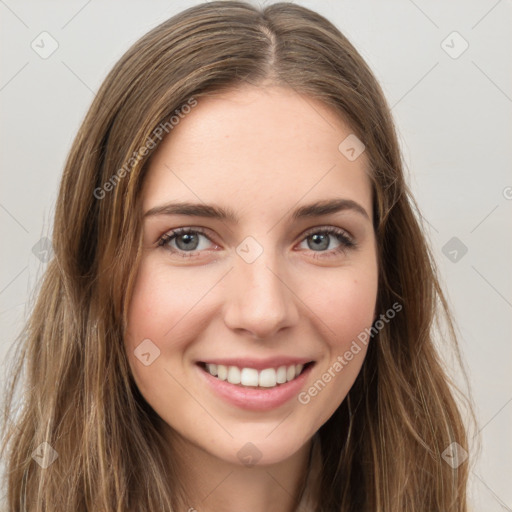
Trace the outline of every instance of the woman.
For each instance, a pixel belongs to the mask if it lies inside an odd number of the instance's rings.
[[[73,144],[63,176],[56,211],[53,243],[55,256],[50,263],[25,336],[25,344],[6,407],[7,415],[21,368],[27,368],[27,389],[20,415],[6,435],[9,510],[93,511],[219,510],[282,511],[467,511],[467,436],[451,385],[434,346],[433,323],[443,312],[448,326],[447,342],[458,350],[448,309],[404,179],[398,142],[383,93],[362,57],[333,25],[313,11],[284,2],[259,10],[243,2],[222,1],[196,6],[180,13],[145,35],[121,58],[102,85]]]

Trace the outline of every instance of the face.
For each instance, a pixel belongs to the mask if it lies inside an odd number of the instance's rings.
[[[237,464],[247,463],[247,455],[265,465],[282,461],[295,454],[328,419],[345,398],[362,366],[367,346],[357,339],[374,321],[378,278],[376,245],[372,221],[372,194],[365,153],[350,159],[338,147],[352,133],[349,126],[324,104],[286,88],[245,86],[214,97],[200,98],[197,105],[179,122],[154,153],[143,188],[144,250],[130,304],[125,346],[133,376],[143,396],[164,422],[169,434],[217,458]]]

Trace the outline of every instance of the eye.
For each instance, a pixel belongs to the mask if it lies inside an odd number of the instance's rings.
[[[157,243],[157,247],[162,247],[181,257],[197,257],[199,251],[208,250],[208,242],[214,244],[201,228],[187,228],[178,228],[161,236]],[[356,247],[356,243],[352,239],[344,230],[333,227],[327,227],[323,228],[316,228],[306,233],[302,243],[306,242],[309,250],[321,254],[312,256],[315,258],[334,256],[347,250]],[[331,248],[333,238],[338,245]],[[206,241],[201,245],[201,238]]]
[[[157,244],[159,247],[163,247],[183,257],[187,257],[196,256],[195,252],[208,249],[204,245],[200,243],[202,238],[213,243],[209,237],[200,228],[190,228],[178,228],[170,232],[165,234],[158,240]]]
[[[304,241],[307,243],[307,248],[315,252],[326,253],[328,254],[314,255],[315,258],[322,257],[331,257],[356,247],[355,241],[342,229],[331,227],[327,227],[325,228],[316,228],[306,233]],[[331,243],[333,238],[338,245],[333,248]]]

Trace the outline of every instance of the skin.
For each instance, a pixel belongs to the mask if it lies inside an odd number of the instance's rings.
[[[143,396],[162,420],[171,455],[177,466],[189,500],[186,506],[201,511],[292,511],[306,471],[311,438],[342,402],[360,370],[367,349],[365,345],[306,405],[294,398],[274,410],[259,412],[243,410],[223,400],[197,377],[196,361],[216,357],[270,357],[278,355],[304,356],[316,362],[302,390],[308,390],[348,350],[352,342],[375,319],[378,273],[375,235],[372,224],[372,194],[365,153],[351,162],[337,148],[352,130],[337,114],[322,103],[283,87],[245,85],[207,98],[198,98],[198,103],[162,142],[153,155],[143,189],[143,212],[176,200],[213,204],[232,209],[240,218],[239,224],[212,218],[182,215],[150,215],[144,219],[144,250],[130,305],[125,346],[133,376]],[[367,217],[351,209],[317,217],[293,220],[290,213],[299,206],[336,197],[355,201],[366,211]],[[318,248],[311,242],[312,235],[329,226],[342,229],[358,245],[335,252],[342,245],[335,235],[328,235],[329,245]],[[159,238],[179,227],[204,228],[193,251],[184,249],[183,235],[158,247]],[[254,238],[264,251],[253,263],[246,262],[235,250],[248,235]],[[161,354],[147,367],[133,353],[146,338],[159,348]],[[254,467],[246,467],[236,454],[249,441],[261,451],[261,458]]]

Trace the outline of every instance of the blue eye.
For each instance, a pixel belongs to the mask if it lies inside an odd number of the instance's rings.
[[[356,243],[352,239],[344,230],[332,227],[326,227],[324,228],[315,228],[304,235],[303,242],[307,242],[308,249],[315,253],[314,258],[334,256],[349,249],[356,247]],[[180,257],[197,257],[202,250],[207,250],[208,242],[205,247],[201,247],[201,238],[203,238],[216,246],[201,228],[178,228],[170,232],[163,235],[157,242],[158,247],[162,247],[174,254],[176,254]],[[330,249],[332,238],[336,239],[339,245]]]
[[[356,244],[345,231],[338,228],[330,227],[324,228],[316,228],[306,233],[305,238],[309,249],[316,253],[321,253],[318,255],[314,254],[314,258],[334,256],[341,252],[344,252],[356,246]],[[330,246],[333,237],[337,239],[339,246],[326,251]],[[307,242],[311,239],[311,243]]]
[[[198,248],[199,242],[199,236],[211,241],[202,231],[197,228],[193,229],[189,228],[178,228],[169,233],[164,234],[158,241],[158,246],[162,246],[168,249],[173,253],[177,253],[181,256],[186,257],[195,256],[194,252],[202,249]],[[171,246],[172,241],[176,244],[177,248]],[[193,254],[185,254],[190,252]]]

